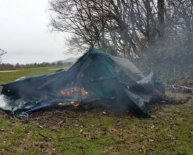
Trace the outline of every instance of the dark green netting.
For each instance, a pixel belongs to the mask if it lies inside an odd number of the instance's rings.
[[[137,69],[133,63],[126,59],[111,56],[93,48],[78,59],[78,61],[73,66],[66,71],[63,70],[55,73],[24,79],[6,84],[3,87],[2,93],[0,100],[2,102],[1,109],[17,114],[27,114],[42,109],[50,107],[55,107],[68,106],[77,103],[81,105],[88,105],[97,108],[108,110],[115,112],[124,113],[130,111],[145,116],[149,115],[147,110],[144,104],[151,102],[152,98],[155,98],[154,91],[159,91],[160,93],[164,93],[164,88],[161,82],[155,78],[152,73],[146,77]]]

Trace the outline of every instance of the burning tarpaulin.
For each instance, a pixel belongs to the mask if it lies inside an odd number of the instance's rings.
[[[96,49],[92,48],[88,52],[78,59],[78,61],[70,68],[66,71],[63,70],[55,73],[23,79],[6,84],[3,87],[1,98],[3,97],[4,105],[0,107],[4,110],[9,111],[15,114],[28,114],[38,110],[52,107],[71,106],[71,105],[75,107],[87,105],[93,108],[100,108],[104,110],[109,110],[113,112],[126,113],[129,111],[144,116],[149,116],[148,112],[145,105],[164,93],[164,88],[161,82],[155,78],[151,72],[146,78],[129,60],[112,56],[104,53]]]

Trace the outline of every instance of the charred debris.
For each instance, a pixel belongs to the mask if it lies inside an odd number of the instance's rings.
[[[162,82],[155,77],[153,72],[146,76],[131,62],[127,59],[117,57],[109,55],[95,48],[92,48],[76,61],[76,63],[67,70],[68,71],[63,70],[50,74],[27,78],[19,80],[3,85],[1,99],[4,103],[1,109],[17,115],[28,115],[36,111],[49,108],[61,108],[70,106],[77,107],[81,106],[86,107],[98,108],[116,113],[126,113],[130,112],[137,115],[144,117],[150,116],[147,107],[148,104],[156,101],[160,101],[164,99],[165,88]]]

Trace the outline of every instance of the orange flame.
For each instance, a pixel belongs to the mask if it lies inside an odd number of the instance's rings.
[[[75,94],[80,94],[81,96],[85,96],[89,94],[89,92],[84,88],[70,87],[72,88],[64,89],[66,90],[61,90],[59,95],[62,96],[66,97],[73,96]]]

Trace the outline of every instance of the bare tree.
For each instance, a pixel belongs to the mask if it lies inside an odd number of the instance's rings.
[[[115,48],[119,53],[131,58],[136,55],[140,55],[140,51],[152,41],[157,36],[156,17],[156,6],[154,0],[139,0],[141,1],[133,0],[72,0],[52,0],[51,3],[51,9],[54,13],[51,20],[51,23],[54,29],[58,31],[64,31],[73,33],[73,40],[79,40],[79,45],[97,46],[101,48],[105,49],[110,46]]]
[[[159,0],[157,1],[158,9],[158,18],[159,22],[158,25],[159,33],[159,37],[161,37],[161,39],[164,35],[165,21],[165,0]]]
[[[1,58],[4,54],[8,53],[7,52],[1,49],[0,50],[0,64],[1,62]]]
[[[192,0],[178,0],[174,1],[170,0],[52,0],[50,4],[51,4],[52,17],[51,22],[54,30],[69,32],[73,34],[70,41],[71,45],[75,44],[82,47],[96,46],[105,50],[109,47],[116,49],[118,53],[130,58],[143,56],[145,51],[157,42],[160,38],[164,37],[164,40],[170,39],[175,41],[177,39],[189,37],[190,39],[193,29],[193,5]],[[167,33],[167,36],[163,34]]]
[[[193,49],[193,0],[116,0],[51,0],[52,19],[51,22],[54,30],[69,32],[73,34],[71,39],[68,40],[72,47],[76,45],[79,48],[86,48],[90,46],[95,46],[102,49],[107,52],[112,51],[118,51],[116,54],[124,56],[135,61],[139,61],[143,63],[142,67],[146,66],[150,70],[159,71],[177,77],[175,72],[179,72],[179,78],[181,73],[192,75],[190,72],[192,64],[193,56],[192,47]]]

